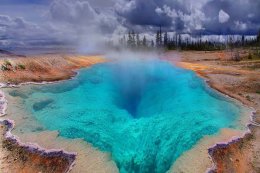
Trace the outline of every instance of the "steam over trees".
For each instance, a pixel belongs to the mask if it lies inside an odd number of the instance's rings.
[[[246,47],[254,47],[260,50],[260,30],[255,38],[249,38],[244,35],[240,36],[228,35],[224,36],[220,36],[227,41],[214,41],[205,39],[203,40],[201,35],[191,35],[188,37],[183,34],[177,33],[172,33],[170,34],[166,31],[162,31],[161,26],[158,31],[156,31],[154,38],[148,38],[144,35],[137,33],[134,31],[129,31],[128,34],[123,36],[119,41],[120,45],[133,49],[141,49],[152,48],[161,49],[176,50],[174,49],[189,50],[207,51],[216,50],[223,50],[228,48],[236,58],[234,58],[239,60],[237,52],[232,51],[241,46]]]
[[[155,45],[153,39],[151,42],[151,47],[153,48]]]
[[[123,45],[127,45],[128,48],[145,48],[149,46],[150,46],[146,37],[144,36],[141,38],[139,33],[135,33],[135,31],[130,31],[128,32],[127,41],[125,38],[125,34],[122,39],[119,40],[119,42],[121,46]]]
[[[168,43],[168,35],[166,31],[164,34],[164,45],[166,46]]]
[[[147,41],[145,36],[144,35],[142,42],[142,46],[145,47],[147,46]]]
[[[140,38],[138,32],[136,35],[136,46],[139,47],[141,46],[141,43]]]
[[[258,32],[257,38],[257,42],[260,43],[260,29]]]
[[[156,46],[159,47],[160,45],[160,35],[159,31],[157,31],[156,36]]]

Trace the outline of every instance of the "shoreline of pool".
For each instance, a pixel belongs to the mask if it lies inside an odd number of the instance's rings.
[[[49,78],[44,75],[44,79],[40,80],[37,79],[36,82],[27,82],[28,78],[25,82],[20,82],[16,84],[9,83],[6,79],[0,84],[0,138],[1,145],[0,151],[5,151],[7,147],[11,148],[10,154],[11,156],[9,160],[6,152],[0,152],[0,157],[1,171],[5,172],[5,168],[9,170],[13,169],[9,166],[12,165],[17,168],[17,166],[13,165],[14,161],[21,159],[22,158],[17,158],[17,153],[14,153],[13,148],[16,149],[20,147],[26,153],[33,153],[39,157],[48,155],[52,155],[57,153],[58,160],[55,166],[59,167],[60,158],[65,159],[65,157],[70,156],[74,158],[69,161],[68,165],[63,166],[66,170],[61,171],[64,172],[71,172],[73,167],[74,169],[77,158],[82,158],[85,154],[86,161],[96,162],[98,166],[100,161],[100,163],[106,161],[109,165],[115,165],[112,163],[110,164],[110,158],[109,154],[105,153],[100,153],[94,148],[91,145],[87,144],[80,139],[76,140],[71,140],[71,143],[64,145],[60,145],[64,142],[62,138],[58,140],[58,135],[58,133],[53,132],[49,132],[43,133],[45,137],[49,138],[52,140],[57,139],[53,144],[53,147],[49,147],[47,141],[46,145],[41,145],[39,141],[41,138],[37,133],[34,137],[35,141],[31,140],[25,141],[20,139],[20,137],[12,133],[15,124],[14,120],[11,120],[6,117],[5,118],[8,106],[8,98],[7,100],[4,93],[1,89],[4,88],[18,88],[24,85],[42,85],[56,83],[64,81],[71,80],[77,76],[80,68],[88,68],[88,67],[99,63],[103,63],[106,61],[103,57],[97,56],[91,56],[87,57],[77,56],[68,58],[65,56],[56,55],[59,57],[54,57],[54,59],[58,59],[58,63],[70,63],[64,65],[70,75],[65,75],[56,79],[55,75]],[[21,58],[11,59],[15,62],[23,61],[26,63],[36,61],[32,58],[28,57],[24,60]],[[113,166],[110,169],[108,164],[102,167],[101,165],[100,170],[113,170],[110,172],[116,172]],[[43,62],[48,62],[52,55],[48,55],[46,56],[39,56],[39,59],[42,59]],[[68,151],[63,148],[70,148],[70,145],[75,146],[75,150],[71,151]],[[26,172],[35,171],[30,169],[30,163],[27,163],[27,169],[25,165]],[[12,146],[5,146],[5,149],[3,148],[2,144],[5,141]],[[82,154],[78,153],[86,147],[88,150]],[[52,68],[56,69],[57,67],[52,66],[46,68]],[[9,163],[4,163],[3,158]],[[75,152],[77,146],[78,148],[78,152]],[[90,157],[87,152],[91,152]],[[94,170],[90,166],[89,170]],[[15,76],[19,80],[19,76]],[[93,157],[97,156],[97,159],[93,158]],[[69,166],[69,170],[65,168]],[[45,162],[43,159],[43,165]],[[15,164],[20,164],[18,163],[14,163]],[[40,142],[44,143],[43,141]]]
[[[206,86],[215,92],[221,95],[228,100],[232,101],[244,110],[243,114],[239,115],[242,120],[236,126],[241,126],[245,129],[242,130],[226,128],[222,128],[219,133],[211,135],[207,135],[203,138],[198,141],[193,147],[193,148],[185,152],[175,161],[169,171],[171,173],[180,173],[184,171],[180,166],[185,165],[185,169],[189,169],[189,173],[196,173],[201,171],[205,171],[207,173],[212,173],[216,170],[217,166],[215,162],[213,157],[213,153],[217,150],[227,147],[232,144],[239,141],[247,136],[252,134],[250,127],[252,126],[251,122],[253,121],[256,111],[253,107],[251,107],[231,96],[222,91],[217,89],[212,85],[210,84],[210,80],[195,70],[183,67],[175,64],[175,65],[180,67],[184,69],[193,71],[196,75],[204,81]],[[210,164],[205,162],[209,160],[198,157],[204,149],[207,151],[207,155],[210,159]],[[198,169],[194,170],[194,167],[198,166],[200,164],[199,168],[204,168],[199,170]],[[197,165],[194,165],[191,161],[196,159]],[[192,156],[192,160],[190,159]]]
[[[39,145],[36,143],[25,143],[21,142],[20,138],[17,136],[11,133],[15,126],[15,121],[10,119],[6,118],[5,117],[7,110],[8,105],[8,101],[5,96],[5,94],[1,89],[2,88],[7,86],[1,83],[0,82],[0,124],[4,126],[3,134],[1,134],[4,138],[1,140],[5,140],[9,143],[15,147],[21,147],[26,152],[31,152],[40,155],[47,158],[47,160],[49,156],[54,156],[63,158],[68,160],[68,164],[65,169],[65,172],[69,172],[72,168],[75,163],[77,153],[73,152],[68,152],[62,149],[50,149],[44,148]]]
[[[30,134],[22,136],[22,134],[13,134],[12,131],[15,126],[15,120],[6,118],[8,107],[8,99],[6,99],[5,93],[1,89],[4,88],[18,88],[22,86],[37,85],[45,85],[58,83],[74,79],[80,73],[78,68],[78,70],[74,70],[75,75],[67,79],[48,82],[50,81],[34,82],[27,82],[21,83],[17,85],[13,84],[6,84],[0,83],[0,126],[2,124],[8,128],[4,131],[4,135],[3,135],[5,139],[17,144],[19,146],[25,148],[25,152],[30,151],[35,151],[35,154],[39,153],[49,155],[54,155],[52,154],[58,153],[60,158],[65,158],[69,156],[73,158],[68,165],[70,167],[64,172],[72,172],[85,171],[81,168],[77,168],[74,170],[76,166],[81,167],[83,165],[76,165],[77,161],[81,163],[87,164],[87,161],[90,160],[95,163],[95,162],[99,162],[100,166],[95,168],[96,167],[91,165],[90,172],[94,167],[94,170],[99,169],[102,171],[106,170],[107,171],[113,173],[119,172],[117,166],[111,158],[110,153],[100,151],[87,142],[86,142],[81,139],[66,139],[59,136],[58,132],[54,136],[52,131],[43,131],[43,134],[47,135],[47,137],[54,139],[52,143],[40,141],[40,137],[36,132],[33,136],[34,131]],[[63,146],[61,142],[65,142],[64,141],[68,142],[70,146],[74,146],[71,152],[67,150],[63,148],[67,147],[71,148],[65,145]],[[82,156],[89,154],[89,152],[93,153],[92,155],[88,156],[89,158]],[[43,146],[48,146],[48,150],[46,147]],[[32,137],[33,139],[27,139]],[[97,158],[91,158],[95,156]],[[49,149],[49,144],[51,146]],[[102,166],[102,161],[104,163]],[[78,150],[77,152],[74,150]]]
[[[211,58],[218,57],[217,52],[209,53],[194,52],[190,52],[185,52],[181,54],[181,61],[175,61],[167,57],[168,56],[162,58],[180,67],[190,70],[194,71],[199,77],[205,80],[207,86],[219,93],[250,110],[249,114],[241,115],[249,120],[242,124],[245,126],[245,130],[240,135],[223,142],[217,142],[209,147],[208,148],[208,154],[212,162],[211,166],[206,172],[226,171],[228,172],[234,169],[237,171],[244,172],[249,169],[250,170],[255,170],[256,168],[252,167],[252,161],[259,160],[257,153],[255,156],[254,151],[257,151],[259,141],[256,139],[259,134],[259,107],[257,104],[257,100],[249,100],[244,94],[250,94],[250,91],[246,90],[244,91],[238,90],[240,89],[234,91],[226,89],[227,85],[232,86],[232,79],[231,82],[225,81],[228,79],[219,80],[220,76],[225,77],[226,74],[233,76],[239,81],[243,81],[238,77],[242,74],[248,77],[258,73],[253,71],[247,73],[241,70],[242,65],[234,68],[228,69],[229,66],[220,63],[226,60],[220,59],[216,60]],[[174,50],[173,52],[169,52],[169,54],[177,54]],[[248,155],[246,157],[242,157],[243,153]],[[237,91],[241,91],[242,94],[237,94]],[[246,164],[246,168],[242,166]],[[252,87],[253,83],[250,84]]]
[[[230,140],[227,142],[226,141],[222,142],[218,142],[213,146],[209,148],[208,149],[208,153],[211,158],[211,153],[216,149],[222,147],[224,145],[229,145],[235,141],[239,140],[245,136],[249,133],[251,133],[251,132],[248,126],[250,126],[250,124],[246,124],[248,125],[245,125],[247,129],[245,133],[244,131],[241,138],[241,136],[236,136],[232,139],[228,139]],[[61,81],[56,81],[54,82],[43,82],[39,83],[35,82],[30,82],[22,83],[18,85],[10,85],[10,87],[18,87],[22,85],[28,85],[30,84],[41,85],[54,83],[61,82]],[[233,98],[228,95],[217,90],[211,86],[210,86],[208,82],[206,82],[208,86],[214,90],[215,90],[225,95],[229,99],[233,99],[231,100],[236,101],[240,103],[242,103],[241,102]],[[254,111],[253,110],[249,116],[249,117],[252,121],[254,115]],[[1,110],[5,113],[6,108],[7,109],[8,104],[6,101],[5,105],[7,106],[2,106],[5,108]],[[212,171],[212,170],[216,165],[214,164],[210,169],[209,167],[207,171]],[[78,75],[78,71],[77,74],[71,78],[67,80],[69,80],[73,79],[76,75]],[[17,137],[15,137],[18,142],[19,140],[19,138]],[[11,130],[9,127],[9,132],[11,135]],[[9,87],[7,86],[1,86],[4,87]],[[9,123],[13,123],[11,122],[9,121]],[[199,145],[199,142],[198,144],[195,145]],[[45,149],[43,148],[42,148],[43,150]],[[65,80],[61,80],[63,81]],[[2,121],[1,119],[0,121]],[[212,136],[214,136],[213,134]],[[66,152],[65,150],[64,152]],[[185,154],[184,152],[183,154]],[[14,123],[13,124],[14,126]]]
[[[210,173],[216,171],[217,165],[214,160],[213,155],[213,153],[217,150],[227,147],[232,144],[242,139],[246,136],[251,134],[250,126],[251,126],[250,122],[246,122],[248,123],[244,125],[244,130],[233,129],[229,128],[223,128],[216,134],[210,135],[206,135],[195,144],[192,149],[189,150],[182,154],[173,164],[169,172],[172,173],[180,173],[186,170],[186,171],[189,170],[189,173],[205,172]],[[252,119],[254,115],[255,112],[253,110],[244,115],[245,116],[249,116],[250,119]]]

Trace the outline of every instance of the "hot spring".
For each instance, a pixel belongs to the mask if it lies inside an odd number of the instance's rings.
[[[58,83],[45,85],[32,85],[23,93],[20,89],[11,89],[8,94],[13,97],[18,97],[23,100],[22,107],[40,124],[42,128],[37,128],[38,131],[51,130],[58,130],[62,137],[71,139],[82,138],[95,147],[102,151],[111,153],[112,158],[116,163],[121,173],[128,173],[132,172],[141,173],[165,173],[171,166],[177,158],[181,156],[184,152],[194,147],[196,143],[206,135],[213,135],[218,133],[221,128],[237,128],[237,120],[241,113],[241,107],[235,103],[211,89],[205,84],[204,80],[196,76],[194,72],[176,67],[166,62],[157,59],[149,60],[128,60],[111,62],[95,65],[90,68],[80,70],[78,75],[71,80],[63,81]],[[35,127],[28,126],[28,131],[33,131]]]

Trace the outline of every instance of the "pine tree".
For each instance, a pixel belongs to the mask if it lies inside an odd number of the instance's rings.
[[[143,47],[147,47],[147,41],[145,36],[144,35],[142,42]]]
[[[140,48],[141,44],[140,38],[138,32],[136,35],[136,44],[138,48],[139,46]]]
[[[241,40],[243,47],[245,44],[245,36],[243,34]]]
[[[258,51],[257,52],[260,57],[260,29],[257,36],[257,41],[259,48],[258,46]]]
[[[178,46],[181,47],[182,45],[182,41],[181,34],[179,34],[178,37]]]
[[[152,40],[151,43],[151,44],[152,49],[155,45],[154,40]]]
[[[128,35],[127,46],[130,47],[132,46],[132,36],[130,31],[129,30]]]
[[[159,38],[159,45],[162,46],[162,32],[161,27],[160,25]]]
[[[156,46],[159,47],[160,45],[160,33],[161,32],[157,31],[156,36]]]
[[[134,47],[136,46],[135,33],[133,29],[131,36],[132,34],[131,38],[132,38],[131,42],[131,46]]]
[[[260,29],[258,32],[257,38],[257,42],[259,42],[260,44]]]
[[[119,44],[122,45],[124,44],[124,42],[123,38],[119,38]]]
[[[123,38],[123,45],[126,46],[127,44],[126,35],[124,35]]]
[[[168,35],[166,31],[164,34],[164,46],[167,46],[168,42]]]
[[[175,42],[176,48],[178,45],[178,36],[179,35],[175,34]]]

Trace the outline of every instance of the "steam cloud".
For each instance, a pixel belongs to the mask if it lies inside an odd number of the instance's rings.
[[[96,51],[96,47],[103,49],[102,43],[109,38],[117,39],[119,34],[126,33],[128,29],[143,33],[153,32],[158,29],[158,26],[163,26],[164,30],[190,34],[222,35],[229,34],[256,34],[260,26],[260,0],[241,0],[237,1],[227,0],[185,0],[181,1],[175,0],[113,0],[106,0],[106,4],[103,0],[61,0],[45,1],[41,0],[37,1],[22,1],[14,0],[10,1],[4,0],[0,2],[0,11],[4,13],[0,15],[0,47],[23,47],[38,46],[38,47],[58,45],[69,45],[88,52],[92,50]]]

